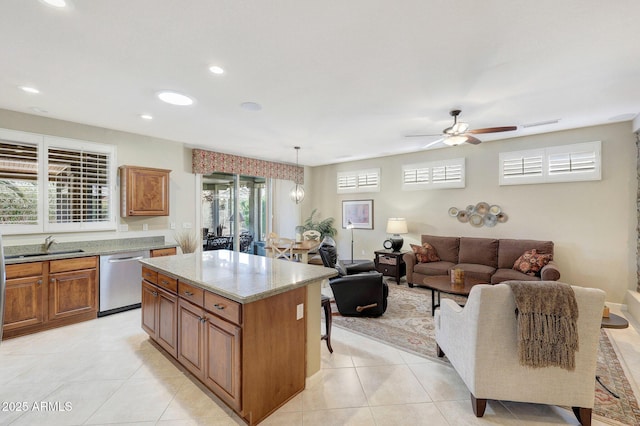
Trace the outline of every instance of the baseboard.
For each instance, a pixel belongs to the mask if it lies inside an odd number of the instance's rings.
[[[625,297],[626,309],[629,315],[638,323],[640,323],[640,293],[634,291],[628,290]]]

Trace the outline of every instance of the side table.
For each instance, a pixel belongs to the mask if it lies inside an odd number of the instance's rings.
[[[624,318],[610,312],[609,317],[603,317],[601,321],[601,328],[622,329],[629,327],[629,322]]]
[[[386,276],[394,277],[397,283],[400,284],[400,278],[406,274],[406,265],[403,259],[403,255],[409,251],[401,251],[395,252],[390,249],[384,249],[373,252],[375,253],[375,257],[374,261],[376,270]]]

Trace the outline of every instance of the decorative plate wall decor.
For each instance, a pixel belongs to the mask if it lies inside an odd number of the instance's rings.
[[[460,223],[468,223],[472,226],[476,227],[480,227],[484,226],[489,227],[493,227],[498,223],[505,223],[509,217],[506,214],[499,205],[491,204],[484,202],[480,202],[475,205],[469,205],[464,209],[460,209],[456,207],[450,207],[448,210],[449,217],[457,218]]]

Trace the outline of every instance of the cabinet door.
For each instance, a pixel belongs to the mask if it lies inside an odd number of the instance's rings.
[[[182,299],[178,299],[178,360],[192,373],[197,377],[202,378],[204,373],[204,355],[205,357],[204,338],[204,310]]]
[[[121,169],[121,187],[123,203],[123,207],[122,216],[169,216],[169,170],[126,166]]]
[[[142,282],[141,309],[141,325],[144,331],[152,338],[156,341],[157,319],[157,308],[158,290],[156,286],[150,284],[144,280]]]
[[[221,398],[235,409],[240,409],[241,383],[241,328],[209,314],[205,327],[206,339],[206,364],[204,382]]]
[[[156,300],[157,304],[157,315],[156,342],[174,357],[177,357],[178,340],[177,339],[177,320],[178,300],[177,296],[162,290],[158,288],[157,293],[158,295]]]
[[[42,324],[44,320],[43,277],[33,277],[10,279],[6,281],[5,303],[4,326],[5,331],[33,325]]]
[[[91,312],[97,312],[97,290],[96,269],[50,274],[49,287],[49,320],[70,317]]]

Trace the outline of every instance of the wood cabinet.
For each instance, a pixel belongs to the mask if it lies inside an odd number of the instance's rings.
[[[155,249],[151,250],[151,257],[158,257],[176,255],[177,251],[178,250],[174,247],[170,247],[172,248]]]
[[[97,270],[97,257],[87,257],[62,260],[50,261],[49,288],[49,320],[58,319],[85,314],[97,313],[98,299],[98,294],[96,274]]]
[[[305,366],[306,324],[304,318],[299,316],[299,307],[305,304],[307,287],[302,287],[246,304],[241,304],[202,288],[173,278],[143,265],[142,326],[149,336],[174,357],[177,361],[251,425],[258,423],[305,388]],[[166,347],[158,336],[163,323],[162,316],[169,317],[173,315],[175,319],[173,325],[167,317],[164,323],[176,330],[176,345]],[[165,313],[158,313],[158,298],[161,293],[172,294],[177,289],[177,309],[173,311],[168,302]]]
[[[6,285],[5,300],[4,331],[5,335],[10,331],[30,326],[39,326],[44,322],[45,314],[44,309],[43,272],[43,262],[37,262],[36,263],[9,265],[6,266]]]
[[[120,174],[121,206],[121,217],[136,216],[169,216],[169,178],[170,170],[132,166],[121,166],[119,169]]]
[[[241,351],[241,326],[230,323],[218,317],[214,314],[182,298],[182,291],[178,304],[178,361],[229,405],[236,410],[240,410],[241,404]]]
[[[141,303],[142,315],[142,328],[162,347],[174,357],[177,357],[177,328],[176,324],[178,299],[176,295],[170,293],[146,281],[142,281],[142,299]]]
[[[241,408],[241,327],[227,322],[214,315],[210,315],[205,323],[205,358],[204,383],[229,405],[237,411]]]
[[[13,337],[96,318],[98,309],[97,256],[59,260],[6,265],[7,285],[5,299],[4,337]]]

